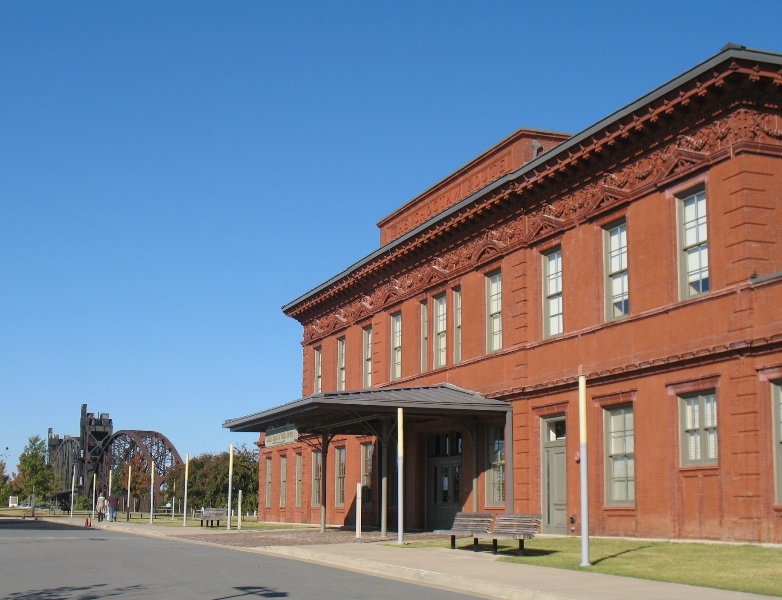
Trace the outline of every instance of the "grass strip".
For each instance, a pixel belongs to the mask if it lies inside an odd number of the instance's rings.
[[[748,545],[721,544],[592,538],[590,542],[590,567],[581,567],[581,543],[578,537],[556,538],[538,538],[525,542],[525,556],[516,556],[517,542],[499,542],[499,550],[503,561],[522,564],[598,573],[782,597],[782,549]],[[449,542],[413,542],[405,547],[449,547]],[[457,549],[472,552],[472,540],[458,540]],[[480,544],[481,551],[491,552],[491,544]]]

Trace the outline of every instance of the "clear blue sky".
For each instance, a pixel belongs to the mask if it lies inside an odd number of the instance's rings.
[[[168,435],[182,455],[225,450],[230,443],[252,443],[254,434],[229,434],[221,422],[297,398],[301,390],[301,327],[283,315],[279,307],[368,254],[380,242],[375,222],[521,126],[577,132],[712,55],[728,42],[782,52],[782,1],[529,2],[24,2],[0,0],[0,454],[13,470],[29,435],[78,434],[80,405],[112,415],[116,429],[153,429]]]

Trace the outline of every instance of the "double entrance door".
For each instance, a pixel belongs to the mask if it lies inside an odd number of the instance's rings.
[[[427,442],[428,449],[426,486],[427,490],[426,516],[427,528],[432,529],[450,529],[456,513],[462,510],[462,476],[461,433],[453,431],[433,434],[429,434]]]

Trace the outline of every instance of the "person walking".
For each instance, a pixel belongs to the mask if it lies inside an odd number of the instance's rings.
[[[108,511],[108,519],[110,523],[116,521],[117,512],[119,500],[119,497],[112,491],[109,495],[107,499]]]
[[[103,520],[105,509],[106,511],[106,500],[102,491],[101,491],[97,500],[96,506],[96,510],[98,515],[98,520],[99,522]]]

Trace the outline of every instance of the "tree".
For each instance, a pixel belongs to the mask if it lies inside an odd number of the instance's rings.
[[[20,490],[26,497],[31,497],[34,493],[44,498],[52,493],[52,486],[54,478],[52,470],[46,461],[46,442],[37,435],[29,437],[28,442],[19,458],[18,475],[15,482]]]
[[[8,501],[13,492],[12,485],[6,472],[6,464],[4,460],[0,460],[0,507],[8,506]]]
[[[228,451],[216,454],[206,453],[190,459],[188,483],[188,506],[197,509],[203,507],[227,507],[229,463],[229,455]],[[258,450],[241,445],[234,450],[233,492],[234,497],[232,502],[235,511],[238,491],[242,490],[244,507],[257,508],[258,490]],[[184,477],[185,467],[182,465],[170,472],[166,482],[169,491],[176,485],[177,495],[181,497],[184,489]]]

